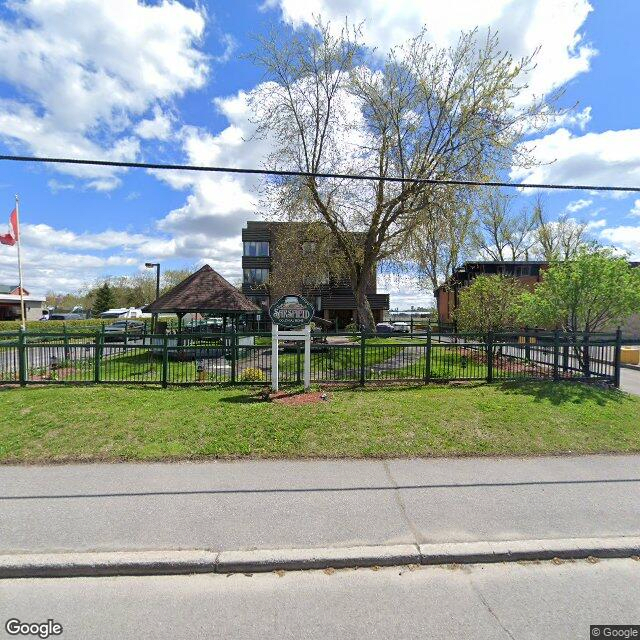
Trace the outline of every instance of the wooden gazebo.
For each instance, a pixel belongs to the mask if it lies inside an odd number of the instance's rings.
[[[193,313],[222,317],[225,331],[228,318],[237,324],[237,320],[241,315],[261,313],[261,309],[253,303],[236,288],[206,263],[202,268],[189,276],[172,289],[144,308],[143,311],[154,314],[169,313],[175,313],[178,318],[178,333],[182,328],[182,319],[186,314]]]

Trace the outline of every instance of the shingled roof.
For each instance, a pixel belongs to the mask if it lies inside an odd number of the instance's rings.
[[[186,278],[172,289],[144,308],[144,312],[155,313],[217,313],[226,314],[259,313],[260,309],[255,305],[237,289],[207,264],[200,269]]]

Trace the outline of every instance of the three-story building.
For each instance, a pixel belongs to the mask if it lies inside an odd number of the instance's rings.
[[[243,273],[242,292],[257,305],[265,309],[284,294],[301,294],[314,306],[316,316],[332,321],[341,329],[351,322],[357,322],[357,314],[354,294],[348,279],[327,275],[323,277],[321,271],[316,270],[311,278],[302,265],[305,259],[313,258],[314,243],[308,232],[310,224],[301,222],[271,222],[249,221],[242,231],[243,249],[242,265]],[[381,322],[389,308],[389,294],[377,293],[377,279],[374,273],[367,295],[376,322]]]

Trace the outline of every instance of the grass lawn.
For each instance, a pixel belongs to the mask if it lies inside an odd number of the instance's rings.
[[[466,386],[434,386],[330,390],[328,401],[310,405],[290,406],[258,401],[256,388],[144,388],[103,386],[6,388],[0,391],[0,462],[38,462],[72,460],[139,460],[217,457],[338,457],[419,456],[612,452],[640,451],[640,399],[597,387],[566,383],[533,382]]]

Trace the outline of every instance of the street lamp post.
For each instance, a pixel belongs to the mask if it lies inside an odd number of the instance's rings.
[[[160,263],[156,263],[146,262],[145,265],[146,268],[156,268],[156,301],[159,297],[160,291]],[[152,332],[155,333],[156,329],[158,314],[153,312],[152,317]]]

